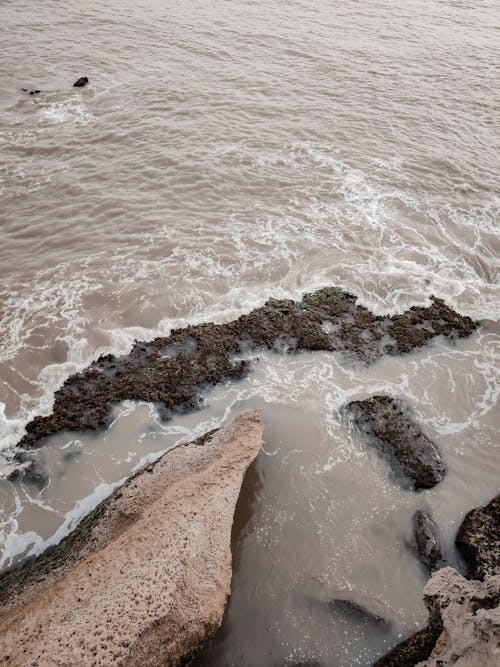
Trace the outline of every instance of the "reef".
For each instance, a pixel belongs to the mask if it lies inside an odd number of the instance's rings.
[[[377,316],[358,303],[355,296],[333,287],[306,294],[301,301],[270,299],[263,306],[231,322],[220,324],[206,323],[173,330],[169,337],[159,337],[149,342],[136,342],[129,354],[121,356],[103,355],[83,371],[69,377],[55,395],[52,415],[35,417],[26,427],[26,433],[19,444],[24,449],[40,445],[43,439],[58,432],[69,430],[99,430],[109,425],[112,407],[127,399],[155,403],[165,419],[176,413],[200,408],[202,390],[224,382],[241,378],[251,370],[248,355],[262,349],[293,353],[303,350],[340,351],[349,356],[370,364],[384,354],[404,354],[424,345],[437,336],[445,336],[449,341],[470,335],[477,327],[476,321],[455,312],[440,299],[433,298],[429,307],[414,306],[402,314],[389,317]]]
[[[219,429],[185,446],[179,445],[130,479],[80,523],[75,531],[50,552],[31,561],[21,569],[4,575],[0,580],[0,663],[15,667],[69,665],[112,665],[173,667],[187,662],[220,625],[230,591],[232,569],[231,534],[234,512],[245,472],[257,455],[262,443],[262,427],[256,411],[246,411]]]

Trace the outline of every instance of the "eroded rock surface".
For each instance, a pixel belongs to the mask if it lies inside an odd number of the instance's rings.
[[[485,506],[474,509],[467,514],[460,527],[456,539],[456,545],[467,564],[467,576],[476,579],[482,579],[488,574],[500,574],[500,494]]]
[[[433,572],[443,565],[443,556],[439,536],[438,526],[429,514],[422,510],[417,510],[413,516],[413,524],[415,541],[420,559],[429,571]]]
[[[452,339],[469,335],[475,330],[477,323],[455,312],[441,300],[434,298],[429,307],[413,307],[403,314],[390,317],[376,316],[356,302],[356,297],[336,288],[326,288],[304,296],[301,302],[271,299],[263,306],[231,322],[223,324],[206,323],[173,331],[169,337],[159,337],[150,342],[137,342],[129,354],[119,357],[104,355],[80,373],[71,376],[55,394],[52,415],[32,419],[20,444],[25,449],[39,444],[41,439],[64,430],[97,430],[109,425],[111,407],[127,399],[156,403],[166,418],[175,411],[195,410],[200,406],[200,390],[227,380],[241,378],[250,370],[249,362],[241,359],[250,351],[265,348],[278,351],[321,350],[328,351],[339,350],[370,363],[384,354],[403,354],[425,344],[435,336],[442,335]]]
[[[256,411],[241,414],[219,430],[167,453],[157,462],[134,476],[103,503],[67,538],[52,552],[36,559],[23,569],[3,577],[0,581],[0,663],[15,667],[69,665],[116,665],[162,667],[177,665],[219,627],[230,590],[231,574],[230,538],[234,511],[245,471],[256,456],[262,444],[262,428]]]
[[[424,600],[432,615],[440,617],[443,629],[429,658],[419,664],[419,667],[444,667],[451,664],[457,667],[486,667],[500,664],[500,574],[486,576],[483,582],[463,578],[454,568],[446,567],[435,573],[424,590]]]
[[[382,452],[388,456],[394,470],[401,473],[413,483],[415,489],[431,488],[444,478],[445,467],[436,445],[431,441],[414,421],[411,416],[409,407],[404,402],[385,395],[376,395],[366,400],[350,402],[348,406],[349,411],[353,414],[354,422]]]

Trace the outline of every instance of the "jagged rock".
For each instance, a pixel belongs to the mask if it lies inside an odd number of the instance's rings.
[[[443,556],[438,532],[439,533],[437,525],[429,514],[422,510],[417,510],[413,516],[414,535],[420,559],[431,572],[440,568],[443,563]]]
[[[474,509],[467,514],[460,527],[456,539],[456,545],[467,564],[467,577],[481,580],[488,574],[500,574],[500,494],[485,506]]]
[[[84,76],[85,77],[81,77],[72,85],[75,87],[83,87],[87,84],[89,80],[88,77]]]
[[[410,416],[409,406],[404,402],[385,395],[377,395],[365,400],[348,403],[348,408],[353,414],[355,424],[388,456],[393,468],[398,472],[402,472],[406,477],[413,482],[415,490],[423,488],[431,488],[444,478],[445,467],[436,445],[426,436]]]
[[[456,667],[491,666],[500,664],[500,575],[487,575],[483,582],[464,579],[454,568],[448,567],[440,570],[434,574],[424,590],[424,599],[427,607],[440,616],[443,629],[429,658],[420,664],[420,667],[444,667],[451,664]]]
[[[240,357],[261,348],[276,349],[279,341],[288,341],[293,352],[301,350],[339,350],[368,362],[376,361],[383,354],[402,354],[425,344],[435,336],[442,335],[452,339],[471,335],[478,323],[456,313],[441,300],[433,297],[430,307],[413,307],[402,314],[389,317],[376,316],[356,302],[356,297],[331,286],[306,295],[299,301],[269,299],[263,307],[255,309],[233,321],[221,324],[206,323],[175,330],[167,337],[160,337],[148,342],[137,341],[130,353],[122,356],[104,355],[79,373],[69,377],[55,394],[52,415],[35,417],[26,427],[26,433],[19,444],[25,449],[41,444],[42,439],[62,431],[103,429],[110,423],[112,407],[127,399],[155,403],[165,419],[180,411],[197,410],[200,406],[200,393],[202,389],[230,380],[240,379],[248,373],[251,364]],[[337,333],[330,335],[324,331],[324,322],[333,324]],[[394,340],[391,348],[382,344],[387,336]]]
[[[429,626],[396,647],[389,653],[375,663],[375,667],[443,667],[454,665],[456,667],[487,667],[499,664],[500,656],[500,575],[488,575],[483,582],[465,579],[454,568],[446,567],[435,572],[424,590],[424,600],[429,612]]]
[[[183,658],[190,655],[219,627],[230,591],[231,573],[231,531],[234,511],[245,471],[256,456],[262,444],[262,428],[256,411],[241,414],[219,430],[169,452],[125,483],[85,519],[55,550],[30,562],[24,568],[0,578],[0,663],[15,667],[35,664],[39,667],[109,665],[168,667],[181,664]]]

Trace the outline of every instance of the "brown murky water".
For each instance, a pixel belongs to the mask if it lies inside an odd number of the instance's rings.
[[[401,359],[385,359],[368,369],[348,364],[335,355],[264,356],[245,382],[211,391],[205,411],[161,425],[150,406],[121,406],[112,429],[97,438],[82,433],[55,437],[38,455],[49,482],[22,486],[0,480],[0,527],[2,568],[58,539],[120,479],[179,440],[214,426],[230,413],[250,403],[263,409],[267,444],[254,469],[252,513],[239,536],[233,596],[222,633],[205,659],[213,664],[264,666],[309,659],[326,665],[363,665],[425,619],[420,597],[425,575],[407,545],[412,511],[421,505],[433,509],[454,563],[452,539],[462,513],[498,492],[499,462],[498,419],[500,142],[498,81],[500,6],[497,2],[306,0],[271,2],[110,2],[0,1],[0,449],[9,470],[9,453],[32,414],[49,413],[53,391],[72,373],[102,353],[127,351],[135,338],[149,338],[189,322],[231,319],[273,295],[295,297],[318,286],[340,284],[377,313],[399,311],[436,293],[461,312],[485,320],[479,333],[453,347],[440,343]],[[377,455],[356,440],[338,411],[347,400],[386,390],[408,398],[442,449],[450,471],[443,484],[421,495],[401,490]],[[389,624],[381,630],[328,606],[329,587],[359,588],[387,607]],[[71,83],[85,73],[90,86],[75,90]],[[20,90],[24,87],[43,91],[31,97]]]

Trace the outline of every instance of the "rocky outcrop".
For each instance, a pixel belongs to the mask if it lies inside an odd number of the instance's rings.
[[[420,667],[444,667],[451,664],[457,667],[500,665],[500,574],[486,576],[483,582],[464,579],[454,568],[448,567],[440,570],[434,574],[424,590],[424,600],[432,615],[440,617],[443,629],[429,658],[420,664]]]
[[[486,576],[484,582],[464,579],[454,568],[447,567],[439,570],[434,574],[424,590],[424,600],[429,612],[429,626],[396,647],[388,654],[375,663],[375,667],[443,667],[450,665],[457,667],[479,667],[500,664],[500,575]]]
[[[112,406],[128,399],[156,403],[165,419],[177,411],[193,410],[200,407],[202,390],[222,382],[243,377],[250,369],[249,362],[242,359],[249,352],[264,348],[280,351],[319,350],[331,351],[339,350],[370,363],[384,354],[402,354],[425,344],[435,336],[442,335],[452,338],[468,336],[478,325],[469,318],[457,314],[441,300],[434,298],[429,307],[413,307],[403,314],[389,317],[376,316],[356,302],[356,298],[338,288],[325,288],[304,296],[301,302],[271,299],[263,306],[231,322],[220,324],[206,323],[172,331],[171,336],[157,338],[149,342],[136,342],[130,354],[119,357],[104,355],[80,373],[71,376],[55,394],[52,415],[32,419],[20,444],[25,449],[40,444],[41,439],[64,430],[102,429],[109,424]]]
[[[456,545],[467,564],[467,576],[473,578],[482,580],[487,574],[500,574],[500,494],[485,506],[474,509],[467,514],[460,527],[456,539]]]
[[[438,570],[424,590],[424,599],[429,610],[429,625],[399,644],[376,662],[374,667],[412,667],[416,665],[430,667],[444,667],[449,664],[466,667],[481,667],[500,663],[500,519],[499,514],[500,496],[496,496],[488,505],[473,510],[467,514],[458,531],[456,543],[467,564],[467,575],[473,579],[468,581],[452,568],[448,567]]]
[[[397,473],[401,473],[412,482],[416,490],[423,488],[431,488],[444,478],[445,468],[436,445],[427,437],[411,417],[409,406],[404,402],[385,395],[376,395],[366,400],[350,402],[347,409],[352,413],[355,424],[389,459],[393,468]]]
[[[438,526],[429,514],[422,510],[417,510],[413,516],[412,523],[413,521],[414,535],[417,549],[420,559],[427,569],[432,572],[443,566],[443,556],[439,536]]]
[[[53,551],[34,560],[21,570],[9,574],[0,580],[0,663],[14,667],[72,665],[174,666],[197,649],[220,625],[230,591],[231,571],[230,539],[234,511],[245,471],[256,456],[262,444],[262,430],[257,413],[250,411],[240,415],[223,427],[186,446],[179,446],[139,473],[117,490]]]

